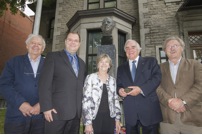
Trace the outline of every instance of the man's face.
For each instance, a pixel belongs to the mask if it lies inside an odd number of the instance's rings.
[[[104,26],[106,31],[110,31],[113,27],[113,20],[109,19],[111,18],[106,18],[103,22],[103,26]]]
[[[68,35],[65,41],[65,46],[67,51],[72,54],[75,54],[78,50],[80,46],[80,40],[78,34],[71,33],[69,34]]]
[[[41,38],[37,37],[33,37],[30,41],[26,46],[27,49],[29,54],[32,55],[36,55],[37,56],[41,55],[45,48],[44,49],[43,43]]]
[[[182,57],[183,48],[177,40],[170,40],[166,45],[165,52],[170,60],[175,59],[180,59],[181,55]]]
[[[126,55],[129,60],[135,60],[139,54],[140,52],[140,50],[138,50],[138,47],[136,43],[137,42],[129,41],[125,47]]]

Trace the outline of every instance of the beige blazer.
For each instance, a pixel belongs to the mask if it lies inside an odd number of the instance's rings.
[[[157,90],[157,92],[159,99],[161,103],[161,108],[163,116],[163,122],[170,123],[174,123],[176,118],[177,113],[169,108],[168,105],[168,99],[175,97],[175,92],[177,97],[182,99],[182,100],[186,101],[187,105],[185,105],[187,111],[181,114],[181,121],[185,124],[197,126],[202,126],[202,66],[199,62],[194,60],[190,60],[182,58],[179,66],[176,78],[176,83],[174,84],[172,80],[170,71],[169,66],[169,62],[166,62],[160,65],[162,74],[162,78],[161,83]]]

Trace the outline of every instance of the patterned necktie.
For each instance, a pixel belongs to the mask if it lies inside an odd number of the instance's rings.
[[[132,63],[132,69],[131,74],[133,81],[135,80],[136,68],[136,64],[135,66],[136,61],[134,60]]]
[[[78,70],[77,65],[77,61],[75,57],[77,57],[75,55],[71,55],[72,59],[71,61],[72,67],[77,77],[78,77]]]

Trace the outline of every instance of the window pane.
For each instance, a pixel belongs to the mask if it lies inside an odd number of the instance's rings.
[[[89,0],[88,3],[88,9],[98,9],[100,6],[100,0]]]
[[[87,47],[88,52],[87,52],[86,56],[87,55],[86,59],[88,75],[89,74],[97,71],[96,66],[97,51],[97,47],[101,45],[101,40],[102,34],[101,30],[90,30],[92,31],[88,31]]]
[[[99,2],[99,0],[88,0],[88,4],[89,3]]]
[[[96,3],[94,4],[89,4],[89,8],[87,9],[99,9],[99,2],[98,4]]]
[[[124,46],[126,41],[126,34],[121,32],[118,32],[118,65],[120,65],[126,61],[127,60],[126,55],[124,50]]]
[[[105,8],[116,7],[116,0],[105,0],[104,5]]]

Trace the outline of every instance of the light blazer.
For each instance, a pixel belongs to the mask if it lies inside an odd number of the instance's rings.
[[[156,59],[152,57],[139,57],[138,65],[137,67],[135,80],[133,83],[132,77],[130,72],[129,63],[128,61],[124,63],[118,67],[117,76],[117,91],[121,88],[125,88],[129,86],[139,86],[142,90],[144,94],[144,96],[140,94],[136,96],[128,96],[124,98],[123,102],[124,112],[126,124],[128,124],[132,126],[136,125],[137,120],[139,119],[144,126],[146,126],[156,124],[162,121],[162,116],[160,108],[160,105],[157,94],[156,95],[156,90],[160,83],[161,77],[161,71]]]
[[[83,102],[82,100],[83,106],[83,121],[84,125],[88,125],[92,124],[92,119],[93,121],[96,117],[99,107],[102,95],[103,89],[103,84],[98,77],[97,73],[92,73],[86,77],[86,79],[83,90]],[[121,111],[117,93],[116,92],[116,79],[111,76],[110,75],[106,82],[106,85],[108,93],[108,99],[110,114],[111,118],[115,118],[116,120],[120,120],[121,118]]]
[[[0,77],[0,93],[5,99],[7,103],[6,120],[7,121],[21,121],[25,119],[25,117],[19,109],[19,108],[23,102],[27,102],[32,106],[39,102],[38,89],[38,83],[39,77],[44,60],[44,59],[45,58],[41,57],[37,72],[36,78],[34,77],[34,73],[29,59],[27,54],[25,55],[17,56],[8,61]],[[39,116],[42,117],[42,116],[43,115]],[[32,116],[35,117],[37,116]]]
[[[172,80],[170,71],[169,66],[169,62],[166,62],[162,64],[161,65],[162,76],[162,80],[160,85],[157,90],[158,95],[161,103],[161,107],[163,116],[163,122],[170,123],[174,124],[177,113],[169,108],[168,105],[168,99],[175,97],[175,92],[177,97],[182,99],[182,100],[186,101],[187,105],[185,105],[187,110],[187,111],[181,114],[181,121],[185,124],[198,126],[202,126],[202,64],[194,60],[190,60],[182,58],[179,66],[176,78],[176,83],[174,84]]]
[[[81,113],[82,106],[81,108],[82,100],[82,92],[85,76],[85,65],[84,61],[80,58],[78,56],[79,69],[78,76],[77,78],[75,74],[69,59],[64,50],[61,51],[48,53],[45,61],[44,64],[39,82],[39,99],[41,107],[42,112],[49,110],[53,108],[57,110],[57,114],[53,114],[53,119],[60,120],[68,120],[72,119],[77,115],[80,119]]]

